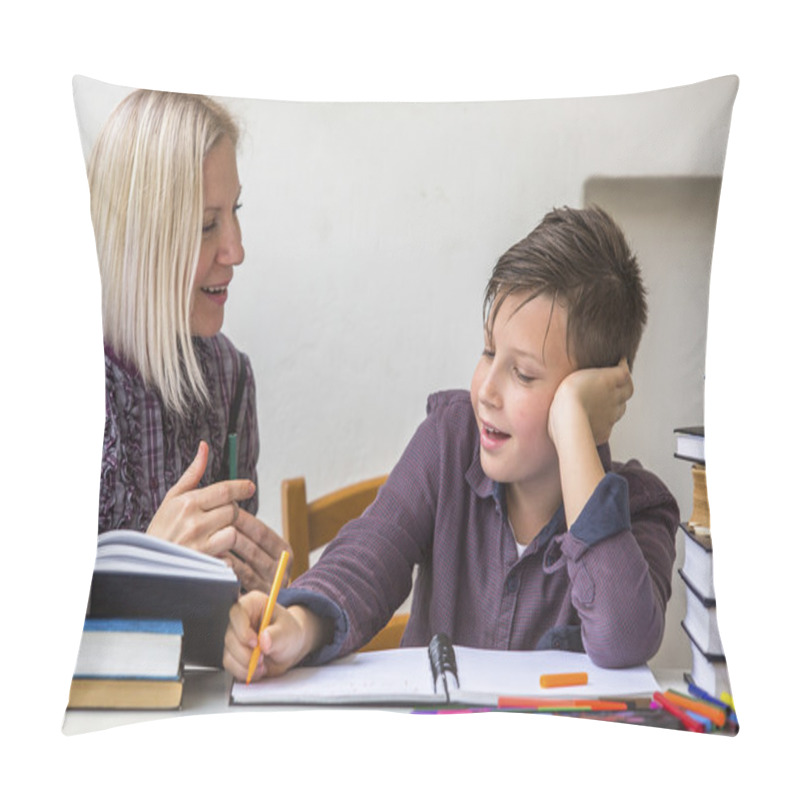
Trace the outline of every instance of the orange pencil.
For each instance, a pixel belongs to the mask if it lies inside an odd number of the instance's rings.
[[[709,704],[696,700],[688,698],[671,690],[668,690],[664,693],[666,698],[674,704],[686,710],[695,712],[708,719],[715,725],[719,727],[723,727],[727,720],[727,715],[723,709],[714,707]]]
[[[588,675],[585,671],[575,673],[547,674],[540,675],[540,686],[543,688],[554,688],[568,686],[586,685],[588,682]]]
[[[270,623],[278,595],[288,563],[289,556],[288,551],[282,551],[269,596],[266,603],[259,630],[259,639],[261,633]],[[254,672],[261,652],[258,642],[250,658],[246,682],[249,686]]]

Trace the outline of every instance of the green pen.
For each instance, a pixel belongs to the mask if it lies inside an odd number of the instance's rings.
[[[238,456],[238,444],[237,435],[235,432],[228,435],[228,449],[229,471],[229,480],[236,480],[238,472],[237,468]],[[239,554],[235,551],[231,550],[232,555],[233,555],[240,560],[243,560]]]
[[[233,480],[237,479],[237,466],[238,456],[237,452],[238,448],[237,435],[235,432],[228,435],[228,449],[229,471],[229,478]]]

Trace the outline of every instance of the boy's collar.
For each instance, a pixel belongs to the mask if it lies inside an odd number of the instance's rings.
[[[487,498],[493,495],[495,483],[483,471],[480,461],[480,450],[478,445],[475,450],[473,459],[465,474],[465,479],[475,494],[481,498]]]

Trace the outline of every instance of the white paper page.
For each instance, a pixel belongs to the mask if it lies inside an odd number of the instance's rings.
[[[594,665],[586,654],[557,651],[491,651],[455,646],[460,685],[459,691],[449,682],[451,700],[492,704],[501,696],[556,697],[594,697],[636,695],[649,695],[660,688],[647,666],[616,670],[603,669]],[[391,650],[355,654],[321,667],[297,668],[278,678],[251,684],[234,683],[231,695],[232,703],[278,703],[413,702],[444,700],[434,694],[427,648],[400,648]],[[543,690],[539,683],[541,674],[587,672],[589,679],[587,685]]]
[[[95,572],[114,572],[139,573],[204,578],[235,581],[236,577],[232,569],[219,559],[176,544],[137,532],[117,530],[101,534],[98,538],[98,548],[95,563]]]
[[[160,558],[162,554],[176,555],[186,561],[205,563],[211,565],[220,564],[219,559],[173,542],[146,535],[141,532],[118,529],[98,535],[98,554],[113,552],[115,545],[127,545],[132,546],[144,553],[151,553],[152,558]]]
[[[501,651],[481,650],[455,645],[461,691],[451,693],[452,699],[488,699],[500,696],[557,697],[594,697],[651,694],[660,688],[648,666],[616,670],[604,669],[594,665],[586,654],[560,651]],[[541,674],[573,673],[571,672],[587,672],[589,681],[586,685],[547,689],[540,688]]]
[[[180,635],[133,632],[85,631],[82,635],[74,675],[78,677],[102,677],[129,678],[144,677],[175,678],[179,668],[182,640]]]
[[[230,698],[233,703],[255,703],[280,704],[365,702],[416,701],[435,699],[427,648],[400,648],[398,649],[354,654],[321,667],[299,667],[280,677],[249,684],[234,682]]]

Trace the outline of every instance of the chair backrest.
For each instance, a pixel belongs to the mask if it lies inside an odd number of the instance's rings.
[[[387,476],[383,475],[349,485],[308,502],[305,479],[301,477],[283,480],[281,487],[282,518],[284,535],[292,548],[293,560],[290,576],[293,581],[310,567],[309,557],[312,552],[330,542],[345,523],[361,515],[376,497]],[[398,646],[406,625],[408,614],[398,613],[362,650],[386,649]]]
[[[292,580],[308,569],[310,553],[330,542],[345,523],[359,516],[372,503],[385,480],[386,475],[352,484],[320,497],[309,503],[307,499],[305,478],[301,477],[283,480],[281,490],[283,532],[293,550]]]

